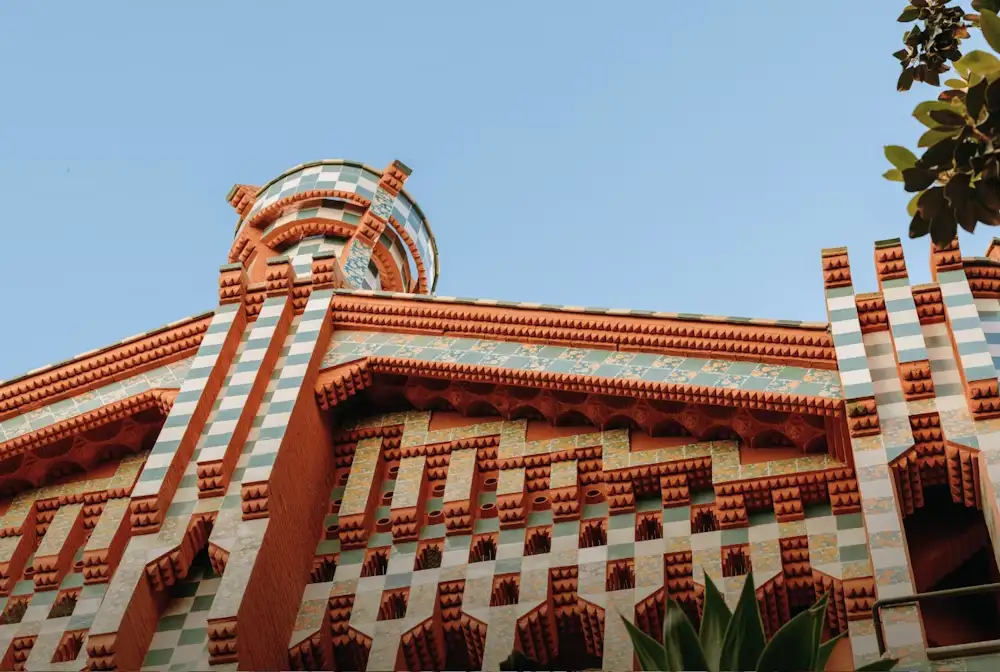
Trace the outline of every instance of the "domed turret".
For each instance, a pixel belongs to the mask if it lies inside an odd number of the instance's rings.
[[[349,288],[391,292],[432,293],[437,281],[438,265],[436,244],[429,225],[418,205],[402,188],[411,170],[397,160],[383,171],[345,160],[326,160],[296,166],[260,187],[238,184],[231,189],[227,199],[240,215],[229,262],[243,262],[251,281],[262,281],[268,259],[284,256],[290,260],[297,282],[310,279],[314,257],[337,259],[339,270],[336,285]]]

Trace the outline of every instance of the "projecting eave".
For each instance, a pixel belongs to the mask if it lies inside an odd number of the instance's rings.
[[[835,349],[827,324],[629,310],[578,307],[353,290],[338,290],[333,303],[334,328],[460,336],[586,348],[594,348],[740,361],[832,370],[836,369]]]
[[[36,369],[12,380],[0,382],[0,420],[25,413],[36,408],[87,392],[181,360],[195,353],[208,326],[213,313],[209,312],[180,320],[148,332],[128,338],[103,348],[84,353],[64,362]]]

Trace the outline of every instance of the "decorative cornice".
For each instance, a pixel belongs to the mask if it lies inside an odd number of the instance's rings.
[[[1000,262],[992,259],[976,257],[977,258],[962,258],[962,264],[974,298],[987,299],[1000,299]]]
[[[895,239],[875,242],[875,261],[876,273],[880,286],[886,281],[907,277],[907,272],[903,250],[900,239]]]
[[[157,408],[165,415],[169,412],[178,391],[174,389],[152,389],[125,399],[107,404],[93,410],[19,436],[4,442],[0,442],[0,461],[5,460],[36,448],[115,421],[152,408]]]
[[[230,261],[244,264],[248,264],[253,253],[262,246],[275,253],[279,246],[296,242],[313,236],[328,235],[349,239],[357,230],[357,226],[340,221],[319,217],[314,217],[287,223],[261,236],[259,241],[253,243],[250,233],[244,233],[230,251]],[[405,291],[403,280],[395,259],[382,243],[376,241],[373,251],[373,258],[386,291]],[[415,246],[411,240],[409,246],[417,261],[418,271],[421,272],[422,266]]]
[[[932,277],[936,280],[938,272],[960,269],[962,268],[962,259],[958,239],[956,238],[948,244],[944,246],[939,246],[932,243],[930,252],[931,260],[931,271]]]
[[[287,242],[295,242],[304,238],[321,235],[330,235],[344,238],[348,238],[356,231],[356,226],[340,221],[319,217],[315,217],[287,223],[272,230],[261,237],[260,243],[274,249]]]
[[[862,333],[885,331],[889,329],[888,315],[884,298],[881,293],[855,294],[855,301]]]
[[[912,286],[912,292],[917,311],[920,324],[925,325],[945,322],[943,299],[940,288],[935,282]]]
[[[315,189],[307,191],[295,193],[278,200],[271,204],[262,208],[245,222],[247,228],[259,228],[275,216],[280,214],[284,209],[298,202],[320,199],[339,199],[354,203],[366,208],[370,205],[371,201],[356,193],[348,191],[333,189]]]
[[[568,392],[581,392],[735,407],[834,416],[842,406],[842,400],[836,399],[747,390],[736,390],[703,386],[624,379],[610,379],[574,374],[507,369],[495,367],[447,362],[426,362],[399,358],[375,356],[333,368],[319,374],[315,391],[321,407],[327,409],[368,386],[374,373],[409,375],[498,384],[550,388]]]
[[[596,315],[563,311],[462,304],[338,293],[333,302],[334,328],[417,332],[552,344],[575,347],[597,347],[675,355],[748,361],[834,370],[836,361],[832,339],[825,329],[702,322],[677,319],[620,315]]]
[[[211,320],[211,312],[177,322],[159,330],[138,336],[100,350],[87,353],[65,363],[39,370],[0,386],[0,420],[24,413],[39,407],[104,386],[183,359],[195,353]]]
[[[822,250],[822,264],[825,290],[841,287],[850,287],[852,283],[849,260],[846,246],[838,248],[830,248]]]
[[[256,199],[256,196],[260,191],[259,187],[241,184],[238,184],[233,186],[227,196],[227,200],[236,211],[242,217],[249,211]]]

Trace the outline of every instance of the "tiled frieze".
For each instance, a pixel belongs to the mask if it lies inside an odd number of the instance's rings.
[[[628,379],[707,386],[727,389],[782,393],[829,398],[840,398],[841,389],[836,372],[817,369],[658,355],[475,339],[338,330],[323,360],[323,367],[327,368],[369,356],[387,356],[423,361],[453,362],[523,370],[576,374],[615,379]]]
[[[175,363],[160,367],[58,402],[46,405],[22,415],[15,416],[6,420],[0,421],[0,443],[54,424],[149,390],[168,388],[178,388],[186,377],[192,362],[190,358]]]

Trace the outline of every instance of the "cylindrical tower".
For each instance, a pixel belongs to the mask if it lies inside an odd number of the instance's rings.
[[[268,260],[282,255],[288,258],[295,273],[295,283],[310,281],[313,258],[336,258],[335,287],[394,292],[433,293],[438,275],[438,258],[435,240],[429,224],[417,204],[402,188],[411,170],[397,160],[381,172],[364,164],[343,160],[324,160],[294,167],[260,187],[238,184],[230,190],[227,199],[240,215],[234,244],[229,253],[229,263],[242,262],[251,282],[263,281]]]

